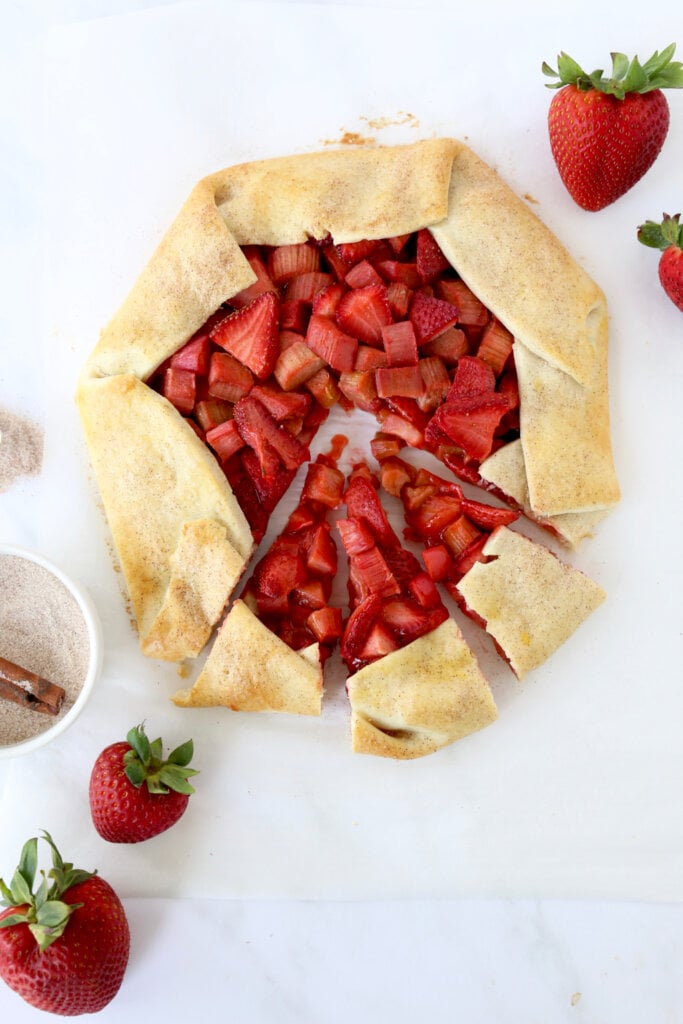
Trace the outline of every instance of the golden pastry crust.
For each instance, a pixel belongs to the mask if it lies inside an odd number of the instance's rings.
[[[308,715],[320,715],[323,687],[318,644],[300,651],[294,651],[262,623],[242,600],[236,600],[220,629],[203,669],[193,687],[178,691],[171,699],[179,707],[225,706],[237,711],[272,711]]]
[[[491,534],[483,549],[484,560],[476,563],[457,584],[457,589],[469,608],[485,621],[487,629],[519,678],[540,665],[575,632],[578,627],[605,599],[605,592],[586,575],[561,561],[548,549],[505,527],[500,527]]]
[[[347,688],[352,710],[352,746],[354,751],[399,759],[415,758],[431,753],[492,723],[497,717],[497,710],[488,684],[481,672],[474,656],[453,619],[447,619],[435,630],[358,671],[347,680]]]
[[[452,139],[431,139],[405,146],[332,150],[237,165],[208,176],[197,184],[120,309],[105,328],[82,373],[77,396],[92,461],[130,594],[144,652],[173,660],[193,655],[206,641],[253,550],[250,530],[214,457],[166,401],[143,382],[198,329],[221,304],[254,281],[254,274],[239,248],[244,243],[285,244],[330,234],[338,242],[403,234],[428,226],[457,271],[514,335],[520,383],[523,487],[529,512],[552,523],[555,516],[576,516],[610,507],[619,498],[610,445],[607,381],[607,321],[603,294],[556,239],[499,177],[462,143]],[[201,538],[217,559],[194,557]]]

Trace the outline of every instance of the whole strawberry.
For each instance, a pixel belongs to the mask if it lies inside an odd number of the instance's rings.
[[[89,797],[92,819],[98,833],[106,840],[116,843],[134,843],[146,840],[170,828],[185,813],[190,795],[195,792],[188,780],[196,771],[188,766],[193,754],[192,739],[178,747],[164,760],[161,738],[150,743],[141,724],[130,730],[125,741],[114,743],[103,750],[94,764],[89,785]]]
[[[683,227],[680,223],[680,214],[670,216],[664,213],[662,222],[647,221],[638,228],[638,238],[644,245],[662,250],[662,254],[659,261],[659,279],[666,293],[676,306],[683,311]]]
[[[596,211],[609,205],[634,186],[653,164],[663,145],[669,128],[669,107],[661,88],[683,88],[683,64],[671,61],[676,45],[672,44],[661,53],[657,52],[643,65],[621,53],[612,53],[612,75],[606,78],[601,68],[588,75],[566,52],[559,55],[557,72],[544,62],[541,69],[546,76],[559,77],[559,81],[547,87],[559,90],[549,105],[548,122],[551,150],[563,182],[576,203],[585,210]]]
[[[0,879],[1,902],[8,908],[0,914],[0,977],[31,1006],[58,1015],[77,1015],[97,1012],[107,1005],[118,992],[128,963],[130,936],[124,908],[111,886],[96,874],[76,869],[69,863],[64,863],[50,835],[44,831],[43,836],[51,848],[53,866],[34,892],[37,863],[37,838],[29,839],[23,847],[19,864],[9,887]]]

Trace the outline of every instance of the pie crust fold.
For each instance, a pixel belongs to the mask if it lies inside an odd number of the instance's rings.
[[[361,669],[347,679],[347,688],[352,710],[352,747],[354,751],[399,759],[417,758],[429,754],[490,724],[497,718],[497,710],[490,688],[454,619],[447,619],[433,631]]]
[[[301,651],[294,651],[262,623],[242,600],[236,600],[219,630],[202,671],[192,687],[177,692],[171,699],[178,706],[187,707],[225,706],[236,711],[274,711],[305,715],[320,715],[323,690],[322,671],[317,643]]]

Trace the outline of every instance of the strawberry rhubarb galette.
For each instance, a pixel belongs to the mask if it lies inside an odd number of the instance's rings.
[[[90,454],[146,656],[175,661],[196,657],[220,626],[196,684],[174,696],[177,705],[223,704],[231,708],[320,714],[324,662],[337,641],[348,669],[354,748],[399,757],[424,754],[494,720],[491,693],[438,591],[442,583],[465,611],[484,625],[518,676],[542,663],[603,598],[597,586],[511,526],[521,512],[573,548],[620,497],[611,454],[607,376],[607,311],[601,291],[521,200],[466,146],[449,138],[403,146],[331,151],[236,165],[199,182],[90,356],[79,382],[78,402]],[[346,480],[336,464],[340,448],[311,460],[320,424],[337,411],[373,418],[379,430],[371,448],[380,468],[359,463]],[[305,465],[309,466],[295,511],[230,604],[278,503]],[[378,482],[404,503],[409,537],[424,548],[421,563],[399,542],[382,509]],[[334,529],[349,562],[349,608],[329,603],[337,561]],[[402,449],[430,453],[454,476],[443,478],[414,468],[399,455]],[[466,498],[457,479],[493,493],[506,509]]]

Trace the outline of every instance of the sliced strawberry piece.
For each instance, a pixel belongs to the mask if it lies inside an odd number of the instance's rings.
[[[209,370],[211,351],[209,338],[207,334],[200,334],[190,340],[171,357],[170,366],[174,368],[186,370],[201,376],[206,376]]]
[[[422,229],[417,232],[416,249],[416,269],[423,282],[431,282],[444,271],[450,269],[450,263],[444,255],[440,247],[428,229]]]
[[[327,602],[327,597],[326,590],[321,580],[312,579],[296,587],[292,593],[292,597],[295,602],[309,610],[316,610],[325,606]]]
[[[399,649],[399,643],[394,634],[383,622],[377,621],[372,627],[359,653],[359,657],[363,662],[368,663],[375,661]]]
[[[481,395],[494,392],[496,384],[495,374],[490,365],[479,358],[471,356],[463,356],[458,363],[452,386],[447,397],[449,401],[456,398]]]
[[[379,285],[384,286],[384,282],[371,263],[367,260],[362,260],[356,263],[346,275],[344,279],[349,288],[355,289],[372,285]]]
[[[295,391],[280,391],[269,385],[257,385],[252,388],[251,395],[264,405],[272,417],[279,423],[291,418],[300,418],[305,416],[311,406],[311,399],[308,395]]]
[[[394,322],[387,299],[385,286],[380,283],[352,289],[341,298],[336,311],[336,322],[343,332],[367,344],[380,346],[382,342],[382,328]]]
[[[392,366],[384,368],[380,368],[375,371],[375,381],[378,397],[383,398],[402,397],[419,398],[424,393],[424,382],[418,365],[411,366]]]
[[[206,441],[215,452],[221,461],[226,461],[243,447],[245,443],[236,427],[234,420],[230,419],[219,424],[206,432]]]
[[[278,424],[265,407],[256,399],[249,396],[235,404],[234,416],[237,427],[243,439],[256,453],[259,459],[263,475],[267,476],[273,467],[272,452],[288,470],[295,470],[310,457],[308,449],[296,438]]]
[[[221,400],[234,403],[249,393],[254,383],[251,371],[233,356],[227,353],[219,352],[213,352],[211,359],[208,381],[208,390],[210,395]]]
[[[432,493],[417,507],[406,514],[410,526],[423,541],[430,542],[438,540],[441,536],[444,529],[454,522],[460,517],[462,508],[462,500],[456,496],[450,494]]]
[[[507,409],[507,401],[505,397],[492,392],[489,397],[474,396],[447,402],[436,411],[425,433],[425,439],[431,444],[433,427],[442,432],[464,451],[469,458],[479,462],[483,461],[492,451],[494,434],[502,417]]]
[[[418,358],[417,341],[412,323],[406,319],[398,323],[392,323],[382,328],[381,335],[383,347],[386,354],[389,367],[417,365]]]
[[[330,366],[339,372],[349,372],[353,370],[359,342],[353,337],[345,333],[332,321],[326,317],[315,314],[311,316],[306,337],[306,342],[312,351],[318,355]],[[350,292],[347,294],[358,294]]]
[[[331,536],[328,522],[322,522],[315,529],[307,545],[306,554],[306,563],[308,571],[323,577],[333,578],[337,570],[337,548]]]
[[[383,553],[388,566],[403,592],[407,590],[410,582],[421,570],[417,557],[411,552],[404,548],[398,543],[383,548]]]
[[[398,255],[404,250],[409,240],[413,237],[412,233],[402,234],[404,235],[392,236],[386,239],[388,245],[394,254]]]
[[[394,283],[401,284],[410,289],[417,289],[422,283],[422,282],[415,263],[396,260],[387,259],[376,261],[374,265],[381,276],[388,284]]]
[[[419,291],[414,294],[410,309],[409,316],[415,330],[418,346],[426,345],[448,328],[454,326],[458,319],[458,309],[450,303],[440,299],[428,296]]]
[[[408,585],[408,589],[419,605],[424,608],[432,608],[441,605],[441,599],[432,577],[426,572],[420,572],[409,581]]]
[[[451,576],[451,580],[458,580],[467,572],[471,569],[474,564],[483,558],[483,549],[488,539],[488,533],[484,533],[473,539],[470,543],[455,560],[452,567]]]
[[[302,338],[290,344],[280,352],[274,368],[274,377],[285,392],[298,388],[324,367],[324,360],[311,349]]]
[[[398,539],[383,509],[374,486],[370,479],[360,476],[354,476],[348,484],[344,499],[346,504],[349,517],[362,520],[369,526],[376,539],[384,546],[392,546],[398,544]]]
[[[361,651],[370,633],[382,610],[382,599],[377,595],[371,594],[355,607],[346,621],[342,636],[340,648],[341,656],[351,671],[356,671],[362,664]]]
[[[315,295],[312,304],[312,312],[315,314],[328,317],[334,319],[339,302],[348,289],[345,284],[338,282],[334,282]]]
[[[194,373],[188,370],[171,366],[164,372],[161,392],[179,412],[188,413],[193,411],[196,399],[196,377]]]
[[[499,526],[508,525],[518,519],[521,514],[519,510],[496,507],[467,498],[463,498],[461,505],[462,511],[476,526],[483,530],[490,532]]]
[[[399,597],[385,602],[381,612],[384,623],[390,627],[402,646],[409,643],[430,632],[448,618],[448,612],[441,602],[436,608],[424,609],[412,599],[407,597]]]
[[[436,582],[442,582],[450,576],[453,565],[453,561],[446,547],[441,544],[424,548],[422,555],[423,561],[430,578]]]
[[[383,249],[384,245],[383,240],[359,240],[359,241],[348,243],[341,243],[335,246],[336,252],[341,260],[347,264],[354,264],[361,261]]]
[[[328,465],[321,461],[317,461],[309,466],[301,496],[308,502],[320,503],[327,508],[334,509],[340,506],[343,498],[344,482],[344,474],[334,466]]]
[[[382,432],[398,437],[408,445],[415,448],[422,448],[425,438],[424,433],[403,416],[396,413],[387,408],[379,409],[377,417],[382,427]]]
[[[277,539],[255,569],[252,577],[253,585],[257,592],[272,597],[287,596],[297,587],[306,582],[307,578],[306,566],[297,546],[282,538]]]
[[[223,468],[232,490],[249,524],[253,536],[256,543],[261,541],[266,531],[270,512],[262,500],[262,496],[256,488],[254,481],[254,474],[261,476],[258,461],[252,451],[245,448],[232,458],[223,464]],[[248,458],[250,454],[256,460],[255,473],[249,469]]]
[[[270,251],[268,258],[268,270],[271,280],[278,285],[285,284],[298,275],[309,272],[320,271],[320,253],[317,247],[308,243],[296,243],[277,247]]]
[[[265,292],[245,307],[225,317],[211,332],[211,339],[246,366],[260,379],[264,379],[272,373],[279,354],[279,344],[278,325],[279,305],[277,297],[271,292]]]
[[[335,245],[330,243],[322,246],[321,251],[325,261],[337,282],[343,282],[345,277],[349,270],[350,264],[342,259],[339,254]]]

